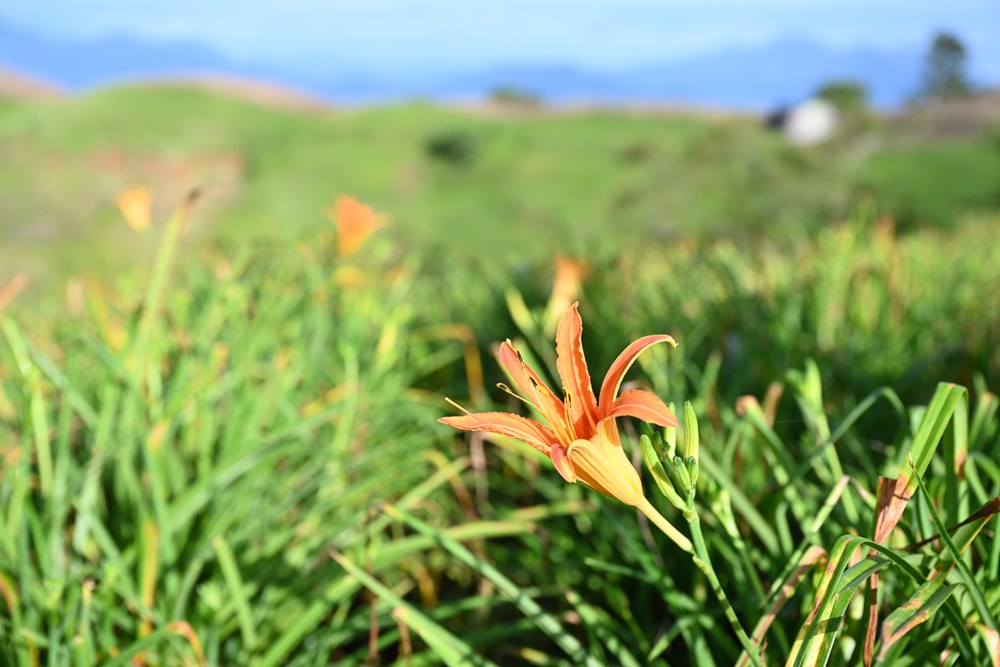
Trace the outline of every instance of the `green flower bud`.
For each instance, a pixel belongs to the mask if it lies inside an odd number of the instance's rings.
[[[685,503],[677,492],[667,472],[664,468],[653,446],[651,439],[646,435],[641,435],[640,440],[641,452],[646,466],[663,495],[676,507],[684,510]]]
[[[682,456],[686,459],[693,458],[697,461],[699,450],[699,435],[697,418],[690,402],[685,402],[683,414],[683,423],[684,427],[683,436]]]
[[[673,468],[678,477],[682,490],[686,493],[690,491],[693,488],[691,479],[686,465],[683,459],[679,456],[675,456],[673,460]]]
[[[700,473],[700,469],[697,458],[690,456],[685,459],[685,465],[691,481],[692,487],[696,486]]]
[[[667,450],[665,456],[665,460],[669,461],[672,460],[676,453],[677,431],[677,427],[664,427],[664,436],[667,446]],[[672,401],[668,406],[671,412],[675,414],[675,406]]]

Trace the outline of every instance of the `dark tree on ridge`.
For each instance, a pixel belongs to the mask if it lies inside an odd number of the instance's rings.
[[[961,40],[954,34],[942,32],[936,35],[927,54],[925,64],[923,97],[927,99],[949,99],[966,95],[972,90],[966,74],[967,51]]]

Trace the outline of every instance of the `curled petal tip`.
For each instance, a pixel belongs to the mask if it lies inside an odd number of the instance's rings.
[[[598,403],[602,411],[606,414],[610,410],[626,373],[640,354],[653,345],[664,342],[676,347],[675,340],[671,336],[664,334],[645,336],[631,343],[619,356],[612,365],[602,384]]]

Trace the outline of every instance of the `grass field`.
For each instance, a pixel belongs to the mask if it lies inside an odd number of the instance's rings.
[[[0,208],[0,665],[710,665],[751,664],[713,586],[717,578],[739,625],[772,665],[861,664],[874,594],[873,664],[1000,664],[1000,425],[996,390],[1000,372],[1000,210],[1000,151],[990,137],[934,142],[871,133],[810,150],[791,149],[744,118],[693,118],[613,113],[487,115],[424,106],[312,113],[260,108],[203,92],[134,88],[52,103],[5,102],[0,114]],[[669,333],[680,345],[651,347],[625,378],[671,404],[683,425],[650,432],[629,418],[619,420],[624,446],[653,508],[703,550],[695,560],[634,508],[562,478],[545,455],[509,437],[454,432],[435,420],[455,413],[445,396],[474,411],[532,412],[502,391],[494,344],[508,338],[549,381],[557,381],[555,322],[577,298],[583,318],[583,345],[595,383],[627,344],[645,334]],[[352,253],[323,210],[341,193],[353,193],[391,218]],[[113,206],[117,193],[139,182],[156,190],[153,227],[136,233]],[[196,184],[205,188],[189,215],[171,213]],[[16,294],[7,280],[26,270],[35,284]],[[684,495],[680,510],[660,490]]]
[[[191,229],[196,239],[306,238],[326,224],[322,213],[337,194],[352,194],[396,216],[398,241],[424,255],[453,249],[461,256],[487,252],[505,265],[547,262],[555,249],[580,257],[612,258],[623,248],[686,234],[784,240],[844,218],[870,195],[905,228],[927,224],[947,227],[967,213],[994,210],[1000,203],[1000,145],[990,136],[968,136],[930,142],[920,139],[918,125],[903,132],[858,131],[830,145],[804,151],[790,147],[751,118],[594,111],[551,113],[511,110],[467,112],[417,104],[386,108],[302,111],[262,107],[206,91],[166,86],[107,89],[77,99],[0,102],[0,228],[5,240],[0,259],[6,266],[50,273],[55,264],[59,280],[104,264],[110,272],[141,264],[142,249],[122,226],[112,201],[119,192],[138,183],[155,186],[157,215],[165,217],[193,186],[205,189]]]

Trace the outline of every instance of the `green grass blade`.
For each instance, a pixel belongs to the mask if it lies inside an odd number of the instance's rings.
[[[223,537],[219,536],[213,539],[212,544],[230,594],[237,611],[241,635],[248,648],[254,648],[258,642],[258,638],[251,608],[246,596],[244,585],[235,556],[227,541]]]
[[[773,594],[768,599],[768,606],[752,632],[751,639],[755,646],[765,646],[764,641],[768,630],[785,604],[794,594],[802,580],[815,565],[819,561],[826,556],[826,552],[818,546],[812,546],[796,562],[797,567],[789,572],[786,568],[785,576],[772,587]],[[750,658],[744,650],[736,666],[743,667],[750,664]]]
[[[394,606],[393,616],[405,623],[415,631],[434,649],[437,656],[449,666],[458,667],[471,664],[486,667],[496,667],[494,663],[476,653],[472,648],[409,604],[368,573],[340,554],[333,552],[330,556],[353,577],[381,598]]]
[[[983,516],[971,523],[967,523],[960,528],[961,534],[956,535],[963,542],[961,550],[952,538],[940,516],[934,507],[931,497],[921,476],[914,470],[913,477],[922,493],[928,500],[928,506],[932,519],[940,537],[946,548],[946,552],[940,556],[934,572],[945,576],[952,567],[957,567],[964,585],[972,598],[981,621],[993,630],[997,630],[997,622],[986,602],[984,592],[972,572],[962,558],[963,551],[971,545],[973,539],[988,522],[992,515]]]
[[[855,536],[846,535],[838,539],[830,553],[829,565],[820,582],[816,597],[817,601],[810,616],[800,630],[787,664],[791,667],[815,667],[827,664],[833,650],[833,643],[842,628],[843,613],[858,587],[872,575],[890,563],[896,566],[912,580],[921,585],[926,582],[924,576],[896,552],[871,540]],[[946,599],[942,610],[963,655],[968,657],[975,655],[964,621],[953,600]],[[869,557],[848,570],[851,553],[859,547],[867,547],[880,553]]]
[[[610,624],[605,621],[594,607],[583,600],[578,593],[571,591],[567,595],[567,599],[580,615],[583,622],[596,636],[603,644],[614,658],[616,664],[622,667],[640,667],[641,663],[630,653],[622,643],[609,629]]]
[[[929,581],[921,586],[906,603],[888,615],[882,623],[879,654],[877,660],[883,661],[891,647],[917,626],[927,621],[946,601],[952,594],[956,587],[952,585],[945,585],[940,581]]]
[[[923,475],[926,470],[943,435],[955,411],[958,402],[967,396],[967,390],[963,387],[949,383],[940,383],[923,417],[900,466],[900,472],[897,478],[899,482],[897,489],[905,489],[904,495],[909,498],[916,489],[917,483],[913,475]],[[912,466],[907,460],[912,459]]]
[[[585,664],[589,667],[598,667],[598,663],[589,655],[575,638],[564,630],[557,620],[547,613],[533,600],[524,594],[520,588],[491,565],[480,560],[470,551],[458,542],[441,531],[395,507],[387,504],[385,511],[423,535],[439,543],[459,560],[490,581],[511,600],[520,611],[533,620],[539,628],[547,634],[578,664]]]
[[[736,509],[750,525],[753,532],[761,541],[769,553],[776,554],[780,552],[780,545],[777,533],[770,523],[757,509],[755,505],[711,456],[703,448],[699,456],[699,466],[720,485],[730,493],[732,503]]]
[[[141,376],[147,372],[147,357],[161,307],[166,295],[169,274],[182,234],[185,229],[190,209],[198,195],[192,192],[174,213],[164,229],[143,303],[142,312],[133,343],[133,353],[135,357],[135,366],[133,370]]]

